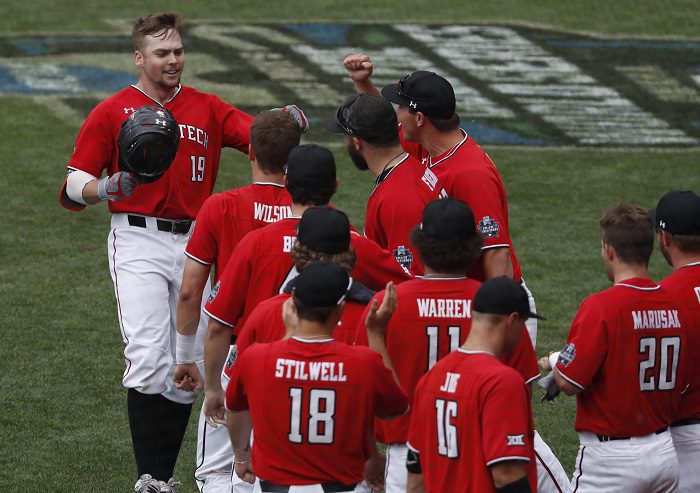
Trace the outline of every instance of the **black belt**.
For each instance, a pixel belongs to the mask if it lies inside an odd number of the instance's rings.
[[[619,440],[628,440],[632,437],[626,436],[628,437],[615,437],[603,435],[596,435],[599,441],[601,442],[605,442]],[[668,426],[666,426],[654,432],[657,435],[665,432],[668,430]]]
[[[676,421],[672,423],[671,422],[671,427],[677,427],[691,425],[700,424],[700,419],[687,418],[689,419],[684,419]]]
[[[157,228],[159,231],[168,232],[175,234],[185,234],[189,233],[192,224],[192,220],[172,220],[156,219]],[[128,214],[127,216],[129,225],[143,228],[147,228],[146,217]]]
[[[347,485],[337,482],[328,482],[326,483],[320,483],[322,490],[326,493],[335,493],[351,491],[355,490],[356,484],[351,485]],[[281,485],[269,482],[264,480],[260,480],[261,491],[265,493],[285,493],[289,492],[290,485]]]

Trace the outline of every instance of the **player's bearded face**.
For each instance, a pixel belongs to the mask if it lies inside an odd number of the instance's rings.
[[[142,71],[141,78],[163,89],[172,89],[180,85],[180,79],[184,66],[184,50],[180,35],[175,30],[170,30],[165,33],[145,36],[140,54],[140,63],[137,55],[137,63]]]
[[[359,170],[364,171],[369,169],[368,164],[366,160],[362,154],[352,146],[352,143],[346,143],[347,150],[350,157],[354,164]]]

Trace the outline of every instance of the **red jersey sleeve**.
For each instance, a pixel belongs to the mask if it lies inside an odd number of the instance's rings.
[[[573,321],[566,345],[562,350],[556,365],[557,369],[562,377],[577,387],[583,390],[590,386],[595,376],[606,357],[608,345],[606,330],[606,322],[603,317],[604,307],[597,305],[592,297],[588,297],[581,305]]]
[[[501,201],[503,193],[502,186],[494,165],[484,153],[483,159],[488,160],[488,166],[470,169],[468,173],[461,173],[455,176],[452,190],[456,198],[465,201],[472,210],[478,230],[482,233],[484,240],[483,248],[504,247],[511,247],[511,240],[509,236],[507,211]]]
[[[533,446],[529,432],[529,407],[525,387],[520,376],[509,368],[505,368],[487,382],[482,389],[481,403],[482,448],[487,467],[502,461],[515,460],[530,461],[531,453]]]
[[[222,140],[223,146],[234,148],[242,152],[247,154],[249,149],[250,135],[250,128],[251,127],[254,117],[223,101],[219,98],[215,97],[215,103],[216,110],[223,123],[222,127],[223,133],[223,138]]]
[[[196,261],[205,265],[212,265],[215,263],[218,250],[218,231],[221,221],[220,209],[217,207],[219,198],[215,195],[210,197],[205,201],[197,215],[195,226],[192,236],[189,240],[185,251],[186,255]]]
[[[376,290],[380,290],[384,289],[389,281],[396,283],[400,283],[413,278],[409,271],[400,265],[394,258],[393,254],[381,248],[378,244],[355,232],[351,232],[351,246],[355,249],[357,260],[355,268],[351,271],[351,277],[371,289]]]
[[[372,366],[373,384],[375,407],[374,412],[375,416],[384,419],[389,419],[403,415],[408,411],[409,404],[407,395],[403,389],[397,384],[391,372],[384,364],[380,356],[376,353],[372,353],[370,360]]]
[[[529,384],[539,377],[540,373],[536,355],[526,328],[523,326],[522,334],[519,342],[515,348],[503,358],[504,364],[516,370],[523,378],[525,384]]]
[[[107,102],[103,102],[93,109],[83,124],[78,134],[73,153],[69,161],[68,167],[84,171],[96,177],[100,177],[104,169],[108,169],[117,155],[115,130],[121,122],[116,123],[111,121]],[[124,114],[124,120],[129,115]]]
[[[246,297],[251,281],[252,268],[249,260],[252,256],[250,252],[255,250],[256,241],[249,236],[245,236],[234,250],[232,255],[204,308],[205,313],[223,324],[234,327],[244,312]]]
[[[244,374],[248,365],[247,359],[237,355],[236,361],[233,365],[230,374],[230,380],[227,386],[225,400],[225,406],[228,411],[241,411],[249,409],[248,402],[247,391],[245,385],[245,378]]]

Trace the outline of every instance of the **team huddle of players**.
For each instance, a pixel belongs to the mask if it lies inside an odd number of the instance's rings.
[[[176,491],[177,483],[171,477],[193,401],[200,389],[206,392],[198,430],[197,484],[202,492],[360,492],[383,487],[386,492],[631,492],[700,491],[700,383],[695,363],[700,325],[700,197],[689,191],[666,194],[652,213],[624,203],[605,212],[601,220],[602,256],[613,287],[583,301],[563,350],[538,362],[551,373],[540,383],[551,400],[561,391],[577,397],[576,429],[582,442],[571,481],[535,430],[530,403],[531,385],[540,375],[535,349],[538,316],[510,238],[505,188],[494,163],[461,127],[452,85],[434,72],[417,71],[378,91],[371,81],[373,64],[367,55],[350,55],[342,62],[357,89],[324,124],[340,135],[354,164],[374,176],[376,186],[368,199],[364,235],[357,232],[344,213],[330,204],[338,186],[334,153],[316,144],[299,144],[309,124],[302,110],[292,105],[250,116],[216,98],[179,85],[184,59],[178,15],[152,14],[133,28],[139,81],[96,107],[80,131],[60,201],[73,210],[108,199],[113,217],[109,241],[110,263],[125,344],[127,405],[139,477],[134,492]],[[172,166],[157,179],[146,183],[138,174],[122,170],[114,143],[126,114],[153,102],[172,113],[180,128],[180,146]],[[249,153],[252,184],[211,196],[222,145]],[[658,285],[649,278],[646,268],[656,239],[675,273]]]

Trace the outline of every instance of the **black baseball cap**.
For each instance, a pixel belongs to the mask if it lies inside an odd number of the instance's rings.
[[[425,206],[420,227],[425,236],[442,241],[463,242],[476,235],[475,219],[471,210],[467,204],[457,199],[447,197],[442,199],[432,201]]]
[[[340,304],[344,299],[350,284],[350,278],[346,270],[334,262],[326,261],[317,261],[306,266],[296,278],[293,294],[299,302],[308,307],[331,307]]]
[[[324,187],[334,184],[336,180],[336,166],[333,153],[327,148],[314,144],[305,144],[296,146],[290,151],[287,162],[286,171],[287,179],[290,184],[300,187],[307,188]]]
[[[506,276],[500,276],[488,280],[481,285],[476,294],[473,303],[473,310],[481,313],[488,314],[507,315],[516,312],[522,316],[539,319],[543,318],[530,310],[528,296],[521,284]]]
[[[382,97],[367,93],[351,95],[337,110],[334,116],[326,121],[326,128],[330,131],[336,133],[342,133],[362,138],[371,139],[385,136],[392,138],[398,138],[398,124],[396,114],[390,102]]]
[[[384,87],[381,92],[384,97],[393,103],[403,106],[408,106],[411,112],[421,112],[428,116],[443,119],[449,119],[455,114],[456,100],[452,85],[444,78],[434,72],[424,71],[416,71],[406,76],[397,83]]]
[[[693,236],[700,235],[700,196],[689,190],[675,190],[665,194],[659,201],[656,208],[649,211],[656,228],[666,231],[672,234]]]
[[[330,254],[335,254],[347,251],[350,246],[350,221],[345,213],[329,206],[320,206],[307,209],[303,214],[297,228],[297,238],[299,243],[314,251]]]

